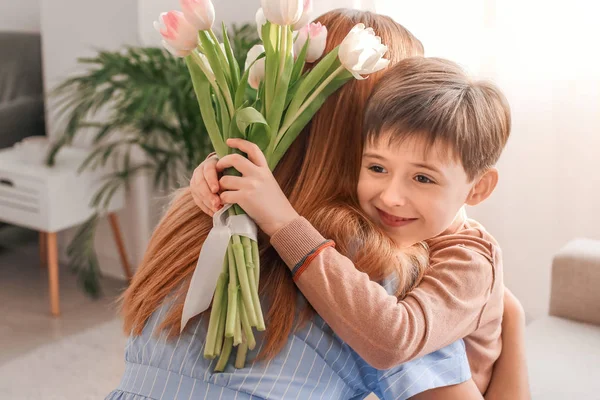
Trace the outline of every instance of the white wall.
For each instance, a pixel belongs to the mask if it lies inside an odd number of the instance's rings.
[[[500,163],[501,183],[493,198],[486,204],[473,210],[471,214],[483,221],[497,237],[504,250],[506,284],[516,292],[531,316],[536,317],[548,311],[551,258],[561,246],[574,237],[600,238],[600,182],[597,150],[600,146],[600,90],[600,71],[593,66],[598,64],[595,39],[600,36],[600,29],[587,2],[576,0],[569,2],[568,6],[533,0],[526,2],[505,0],[497,2],[496,35],[491,45],[495,50],[495,70],[491,75],[506,93],[513,111],[513,127],[512,136]]]
[[[0,0],[0,31],[38,32],[40,31],[40,0]]]
[[[137,33],[137,11],[136,4],[130,1],[106,0],[100,2],[73,0],[41,0],[41,30],[43,38],[44,71],[47,91],[74,72],[78,71],[77,58],[96,54],[96,49],[117,49],[125,45],[135,45],[139,44]],[[54,121],[50,119],[50,134],[53,135],[56,128]]]
[[[41,0],[41,27],[43,50],[45,89],[47,95],[60,82],[81,68],[77,63],[76,58],[94,55],[97,49],[116,50],[125,45],[138,45],[138,15],[137,4],[131,1],[107,0],[100,2],[73,0]],[[130,261],[136,266],[143,254],[151,228],[149,217],[149,192],[147,178],[138,178],[133,183],[126,210],[119,213],[120,220]],[[100,226],[96,240],[96,246],[103,272],[118,276],[122,274],[117,251],[107,223],[104,221]],[[61,127],[56,118],[54,101],[50,97],[47,101],[48,136],[53,137],[60,133]],[[74,232],[71,230],[61,235],[59,242],[63,251],[61,256],[64,260],[64,249],[71,239]]]
[[[373,4],[373,10],[379,13],[390,16],[410,31],[424,44],[426,56],[442,57],[451,59],[469,67],[472,72],[478,73],[481,66],[481,54],[485,49],[486,44],[483,36],[486,7],[486,1],[474,0],[443,1],[439,0],[421,1],[393,0],[367,0]]]

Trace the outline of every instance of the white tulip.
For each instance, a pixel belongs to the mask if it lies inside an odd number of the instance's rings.
[[[215,20],[215,13],[214,6],[211,0],[180,0],[181,7],[187,21],[191,24],[198,30],[208,30],[212,28]]]
[[[265,59],[264,57],[254,63],[254,62],[261,54],[265,52],[265,49],[263,45],[254,45],[248,52],[245,64],[245,70],[249,70],[247,69],[250,68],[249,77],[248,81],[250,86],[255,89],[258,89],[260,82],[264,79],[265,73]]]
[[[372,28],[365,28],[363,23],[355,25],[340,45],[339,52],[339,58],[342,65],[357,79],[365,79],[362,75],[367,75],[383,69],[387,67],[390,61],[383,58],[388,49],[381,42],[381,38],[376,36]]]
[[[261,5],[265,16],[267,20],[274,24],[281,25],[293,25],[297,23],[302,16],[303,10],[303,0],[261,0]]]
[[[255,16],[256,25],[259,37],[262,41],[262,28],[267,22],[267,20],[264,13],[262,8],[259,8]]]
[[[302,29],[304,27],[309,24],[309,23],[312,19],[313,5],[313,0],[304,0],[303,8],[303,12],[301,18],[294,24],[293,29],[294,31],[298,31]]]
[[[311,23],[300,30],[294,44],[294,54],[299,55],[309,37],[310,39],[306,56],[306,62],[312,63],[322,56],[326,46],[327,34],[327,28],[319,23]]]

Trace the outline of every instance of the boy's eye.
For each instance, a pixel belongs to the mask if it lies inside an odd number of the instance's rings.
[[[428,184],[431,183],[436,183],[425,175],[417,175],[415,178],[416,181],[420,183]]]
[[[374,172],[377,173],[384,173],[385,171],[386,170],[382,167],[377,165],[373,165],[368,167],[369,170]]]

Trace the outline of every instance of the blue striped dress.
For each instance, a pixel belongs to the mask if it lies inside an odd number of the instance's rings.
[[[253,351],[249,351],[245,369],[235,369],[231,363],[222,373],[212,373],[217,360],[208,360],[203,357],[208,315],[190,321],[184,332],[176,339],[167,341],[164,333],[152,334],[169,307],[165,304],[152,315],[140,336],[129,337],[125,353],[126,369],[119,386],[107,396],[106,400],[168,400],[215,399],[232,400],[267,399],[334,400],[363,399],[373,391],[380,399],[401,400],[433,388],[457,384],[470,379],[471,375],[463,341],[458,341],[440,350],[389,370],[377,370],[369,365],[334,333],[328,325],[316,314],[302,329],[290,335],[284,348],[273,360],[252,362],[261,349],[264,342],[262,333],[256,334],[257,346]],[[233,350],[230,363],[236,358]]]

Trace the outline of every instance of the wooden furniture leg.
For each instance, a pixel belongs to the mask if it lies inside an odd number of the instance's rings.
[[[57,234],[54,232],[48,232],[46,235],[48,262],[49,288],[50,300],[50,309],[53,316],[60,316],[59,279],[58,250],[57,249]]]
[[[47,267],[47,233],[45,232],[40,231],[39,234],[39,243],[40,261],[40,265],[43,269],[43,267]]]
[[[124,244],[118,222],[118,218],[115,212],[108,215],[114,237],[119,253],[124,272],[129,282],[132,277],[131,269],[128,260]]]

